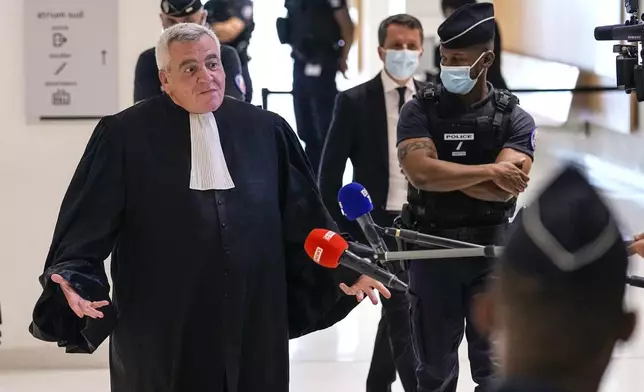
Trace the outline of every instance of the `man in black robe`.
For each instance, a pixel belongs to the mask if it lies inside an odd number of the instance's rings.
[[[288,340],[332,325],[350,312],[365,293],[377,302],[373,287],[387,297],[391,294],[378,282],[344,269],[325,269],[307,258],[302,244],[313,228],[337,229],[319,196],[312,170],[295,135],[283,118],[246,103],[223,97],[225,75],[219,61],[219,42],[212,31],[196,24],[179,24],[164,31],[156,48],[165,94],[140,103],[120,113],[103,118],[96,127],[65,196],[41,282],[44,290],[35,307],[30,332],[40,340],[56,342],[68,352],[91,353],[109,336],[112,392],[279,392],[288,391]],[[103,263],[111,252],[113,287],[112,298]]]

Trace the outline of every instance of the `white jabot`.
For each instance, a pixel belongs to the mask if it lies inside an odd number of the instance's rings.
[[[381,76],[383,86],[387,118],[388,145],[389,167],[389,188],[386,205],[387,211],[396,212],[401,210],[407,199],[407,190],[408,184],[404,174],[402,174],[397,155],[397,125],[399,117],[399,94],[397,90],[399,86],[383,69]],[[405,102],[409,101],[413,96],[416,91],[416,88],[413,77],[406,83]]]
[[[234,184],[228,169],[221,145],[218,127],[213,113],[209,112],[202,114],[190,114],[191,152],[191,165],[190,188],[196,190],[224,190],[234,188]]]

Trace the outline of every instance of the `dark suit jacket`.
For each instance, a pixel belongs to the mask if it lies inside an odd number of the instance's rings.
[[[353,180],[363,185],[370,194],[374,207],[371,214],[376,224],[391,226],[391,216],[385,211],[389,187],[389,166],[387,116],[383,85],[380,72],[373,79],[338,94],[336,99],[332,122],[325,144],[319,171],[319,184],[324,202],[343,232],[349,233],[355,240],[364,241],[364,236],[358,224],[350,221],[342,215],[337,199],[337,195],[342,186],[343,175],[348,158],[351,160],[354,170]],[[417,89],[423,84],[416,82]]]

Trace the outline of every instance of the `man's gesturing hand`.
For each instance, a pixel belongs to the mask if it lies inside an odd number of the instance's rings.
[[[644,257],[644,233],[642,234],[634,235],[633,242],[629,247],[628,249],[629,255],[634,255],[636,254],[640,256],[640,257]]]
[[[506,162],[508,161],[499,162],[493,165],[494,175],[494,179],[493,181],[498,187],[511,194],[517,196],[526,189],[529,178],[529,176],[522,171],[521,167],[525,158],[515,162]]]
[[[390,291],[381,283],[365,275],[362,275],[355,284],[350,287],[343,283],[339,286],[345,294],[356,296],[358,302],[362,302],[366,293],[374,305],[378,304],[378,297],[374,291],[375,288],[383,296],[388,299],[391,297]]]
[[[84,299],[78,295],[69,282],[64,279],[61,275],[54,274],[50,277],[52,281],[60,286],[70,307],[79,318],[86,316],[93,318],[103,318],[104,314],[97,309],[101,308],[110,304],[108,301],[101,301],[93,302]]]

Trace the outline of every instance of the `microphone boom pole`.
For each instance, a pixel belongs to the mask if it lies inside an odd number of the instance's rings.
[[[387,262],[403,260],[443,259],[454,258],[484,257],[493,258],[499,258],[504,248],[497,246],[482,246],[475,248],[439,249],[429,250],[420,250],[395,252],[375,253],[373,257],[377,260]]]

